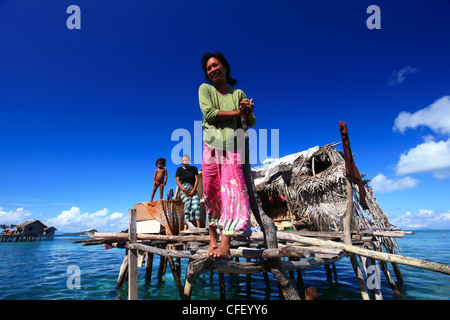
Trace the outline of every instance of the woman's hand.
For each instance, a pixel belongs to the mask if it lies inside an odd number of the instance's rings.
[[[242,99],[240,102],[239,110],[240,110],[241,115],[251,115],[253,111],[254,106],[253,101],[253,97],[251,100],[247,99]]]
[[[239,116],[244,116],[244,117],[248,124],[250,124],[253,120],[252,116],[253,110],[254,109],[253,98],[249,100],[247,99],[245,99],[241,100],[239,107]]]

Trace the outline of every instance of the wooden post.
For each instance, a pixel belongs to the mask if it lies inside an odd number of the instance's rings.
[[[397,287],[397,286],[391,276],[389,271],[387,267],[387,263],[384,261],[378,261],[379,265],[385,276],[394,293],[397,298],[403,300],[404,298]]]
[[[377,269],[373,267],[375,265],[370,258],[367,258],[363,256],[359,256],[360,259],[363,267],[366,274],[367,279],[372,276],[372,277],[375,276],[378,280],[378,284],[381,284],[380,276]],[[381,292],[381,288],[377,287],[373,288],[375,289],[371,289],[372,292],[375,297],[375,300],[383,300],[382,294]],[[369,273],[372,269],[374,273]]]
[[[153,262],[153,253],[146,252],[146,257],[145,264],[146,268],[145,277],[145,282],[146,284],[150,284],[151,283],[151,279]]]
[[[128,269],[128,249],[126,249],[125,255],[121,266],[120,269],[119,274],[116,285],[116,290],[119,290],[122,286],[126,278],[127,273]]]
[[[171,257],[167,257],[171,270],[173,275],[174,281],[179,292],[180,296],[181,300],[182,299],[184,294],[182,284],[181,286],[181,282],[178,270],[176,269],[175,264],[172,258]]]
[[[397,280],[397,284],[402,285],[404,281],[403,282],[403,277],[400,270],[399,266],[395,263],[391,263],[392,266]]]
[[[129,249],[129,256],[128,260],[129,264],[128,269],[128,300],[138,300],[137,273],[137,249]],[[136,220],[136,209],[130,209],[129,212],[129,243],[137,243]]]
[[[190,264],[192,260],[193,259],[189,259],[187,267],[185,280],[184,289],[183,293],[182,300],[190,300],[191,296],[193,283],[190,282],[188,278],[189,273],[190,269]]]
[[[247,295],[250,296],[251,294],[251,275],[249,272],[246,276],[246,287]],[[247,262],[251,262],[251,258],[246,258]]]
[[[219,278],[220,294],[220,298],[221,300],[225,300],[226,298],[226,289],[225,284],[224,273],[220,272],[219,273]]]
[[[351,225],[353,213],[353,189],[351,183],[348,179],[345,179],[347,186],[346,191],[347,189],[347,206],[343,224],[344,239],[344,243],[348,245],[352,245],[351,234]],[[359,267],[357,259],[355,255],[352,255],[349,257],[355,274],[360,288],[363,300],[370,300],[370,297],[368,293],[362,273]]]
[[[277,233],[276,228],[271,218],[267,216],[262,208],[254,183],[250,165],[248,128],[245,118],[241,117],[242,128],[245,133],[245,143],[243,172],[244,174],[249,197],[251,209],[255,217],[263,232],[266,248],[278,248]],[[283,268],[280,258],[270,258],[267,259],[271,272],[277,280],[280,286],[280,288],[286,300],[300,300],[300,297],[294,284]]]

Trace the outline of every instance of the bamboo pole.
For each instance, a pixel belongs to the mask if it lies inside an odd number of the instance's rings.
[[[128,262],[129,260],[128,273],[128,300],[138,300],[138,292],[137,281],[138,283],[137,274],[137,249],[129,249],[129,255]],[[129,209],[129,240],[131,244],[135,243],[137,241],[136,224],[136,209]]]

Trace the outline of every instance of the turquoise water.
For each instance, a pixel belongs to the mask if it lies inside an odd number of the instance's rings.
[[[51,241],[11,243],[0,243],[0,300],[127,300],[127,285],[116,291],[115,286],[120,267],[124,256],[124,249],[105,250],[102,246],[89,246],[83,247],[79,244],[72,244],[71,241],[83,239],[78,236],[60,236]],[[348,258],[344,258],[335,264],[337,276],[327,279],[324,266],[304,271],[303,277],[304,287],[312,286],[316,288],[321,300],[357,300],[361,299],[357,283]],[[450,296],[450,276],[417,268],[400,265],[404,280],[405,297],[409,300],[448,300]],[[443,237],[443,231],[416,231],[414,235],[408,235],[398,240],[400,250],[400,254],[446,264],[450,264],[450,231],[446,232],[447,237]],[[276,280],[270,276],[271,289],[267,291],[263,276],[255,273],[252,277],[251,290],[246,289],[246,276],[225,275],[227,299],[250,300],[281,300]],[[144,278],[145,268],[138,268],[139,299],[150,300],[178,300],[179,296],[169,266],[162,280],[157,279],[159,256],[154,256],[152,282],[145,286]],[[207,273],[197,278],[192,294],[192,300],[220,299],[218,277],[217,273]],[[72,265],[80,269],[79,288],[70,289],[74,283],[68,270]],[[382,294],[385,300],[393,300],[392,290],[381,275]],[[182,259],[182,282],[186,271],[186,260]]]

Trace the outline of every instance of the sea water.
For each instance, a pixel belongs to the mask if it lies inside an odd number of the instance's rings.
[[[125,252],[124,248],[105,250],[104,245],[86,246],[71,243],[72,241],[85,239],[78,236],[58,236],[51,241],[0,243],[0,300],[127,300],[127,283],[119,290],[114,289]],[[331,278],[327,278],[324,266],[306,270],[302,274],[303,284],[299,281],[298,272],[293,272],[299,288],[316,287],[320,300],[361,300],[360,292],[348,256],[335,263],[336,271]],[[402,291],[407,300],[446,300],[450,298],[450,276],[435,272],[399,264],[404,280]],[[414,235],[407,235],[403,238],[397,239],[401,255],[413,257],[446,264],[450,264],[450,230],[444,238],[444,231],[416,231]],[[278,300],[283,299],[276,280],[269,274],[270,289],[267,289],[262,274],[251,274],[251,287],[247,287],[247,275],[225,275],[227,299],[244,300]],[[148,300],[179,300],[179,294],[169,267],[161,280],[157,278],[159,255],[154,256],[151,284],[145,284],[145,267],[138,268],[138,291],[139,299]],[[207,272],[196,279],[191,298],[195,300],[209,300],[220,299],[218,274]],[[381,273],[381,290],[384,300],[391,300],[395,298],[392,290]],[[183,284],[186,270],[186,259],[182,259],[181,275]],[[395,278],[392,268],[388,263],[391,275]]]

